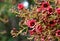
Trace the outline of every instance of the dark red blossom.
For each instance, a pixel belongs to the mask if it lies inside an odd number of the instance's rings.
[[[60,30],[57,30],[56,32],[56,36],[59,36],[60,38]]]
[[[26,24],[27,24],[28,27],[33,28],[34,24],[35,26],[36,20],[31,19],[33,20],[28,20]]]
[[[56,22],[55,20],[51,21],[50,20],[49,24],[51,27],[55,26]]]
[[[53,9],[52,8],[48,8],[48,14],[52,14],[53,13]]]
[[[35,28],[37,34],[41,34],[42,30],[42,26],[39,24],[40,25],[36,25]]]
[[[56,11],[59,15],[60,13],[60,8],[57,8]]]
[[[20,10],[24,8],[23,4],[19,3],[17,8]]]

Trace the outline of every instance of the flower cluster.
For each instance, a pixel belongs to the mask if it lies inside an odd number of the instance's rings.
[[[34,36],[34,41],[55,41],[55,38],[59,38],[57,39],[60,41],[59,39],[60,37],[60,28],[59,30],[60,26],[60,8],[55,5],[55,9],[51,4],[50,1],[44,1],[40,2],[40,4],[36,4],[38,5],[35,4],[33,7],[31,4],[30,8],[31,7],[30,9],[25,9],[22,3],[21,5],[20,2],[17,7],[19,11],[18,12],[17,16],[24,19],[22,20],[23,22],[20,21],[21,24],[19,25],[23,25],[21,26],[26,25],[27,25],[29,34],[31,35],[29,36]]]

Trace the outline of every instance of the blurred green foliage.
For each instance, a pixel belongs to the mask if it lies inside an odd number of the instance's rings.
[[[10,33],[11,29],[14,27],[16,27],[18,30],[19,28],[18,22],[22,19],[21,18],[17,18],[14,13],[13,15],[10,11],[9,13],[9,9],[15,6],[16,6],[17,3],[24,1],[25,0],[0,0],[0,36],[0,41],[26,41],[22,39],[24,38],[25,39],[27,38],[20,35],[19,37],[15,38],[12,37]],[[3,23],[5,22],[1,21],[1,19],[4,19],[6,15],[7,18],[8,16],[9,22],[7,23]],[[32,1],[32,3],[33,3],[33,2]]]

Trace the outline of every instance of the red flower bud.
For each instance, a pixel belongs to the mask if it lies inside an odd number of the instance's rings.
[[[23,4],[21,4],[19,3],[17,8],[20,10],[24,8]]]
[[[31,30],[29,30],[30,35],[34,35],[35,31],[35,29]]]
[[[41,34],[42,30],[42,26],[40,25],[36,25],[35,28],[37,34]]]

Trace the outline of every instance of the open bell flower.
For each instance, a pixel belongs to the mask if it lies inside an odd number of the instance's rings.
[[[59,36],[60,38],[60,30],[57,30],[56,32],[56,36]]]
[[[35,26],[36,20],[32,19],[30,21],[29,19],[26,23],[28,27],[33,28],[34,24]]]
[[[49,2],[42,2],[41,4],[41,8],[44,10],[47,10],[50,6]]]

